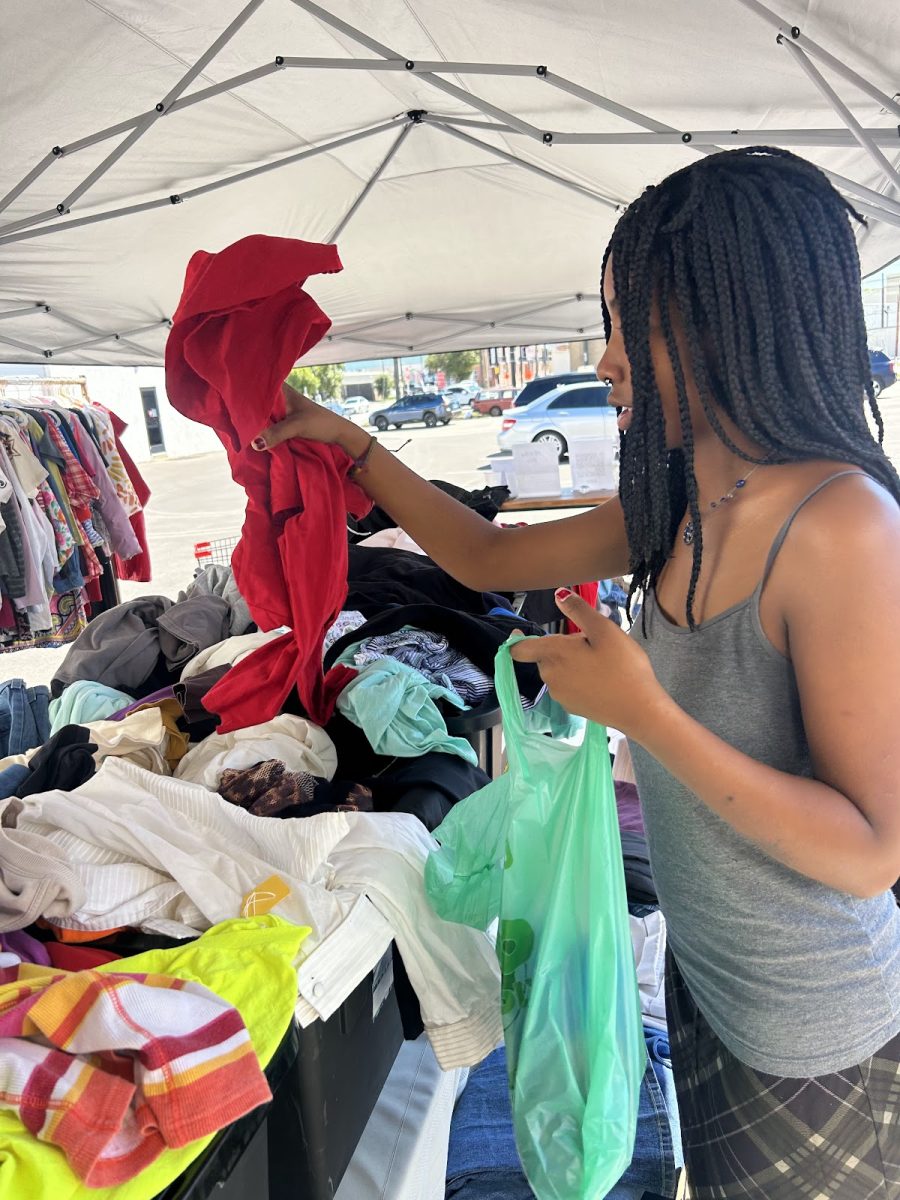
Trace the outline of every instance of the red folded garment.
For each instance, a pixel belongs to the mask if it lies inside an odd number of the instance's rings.
[[[92,969],[109,962],[120,960],[122,956],[111,951],[83,945],[71,945],[55,942],[45,943],[52,967],[73,972]]]
[[[296,440],[260,454],[249,445],[267,425],[285,418],[286,409],[280,386],[297,359],[318,342],[330,326],[329,319],[301,287],[309,275],[342,270],[336,247],[253,234],[216,254],[197,251],[188,265],[183,293],[166,348],[166,384],[169,400],[181,413],[216,430],[226,449],[233,477],[248,494],[242,537],[232,559],[236,581],[254,620],[264,631],[286,624],[293,632],[264,646],[236,666],[204,697],[204,706],[222,717],[221,734],[270,719],[279,713],[295,685],[309,719],[325,724],[346,681],[342,671],[323,677],[321,664],[323,636],[341,610],[347,593],[347,512],[359,517],[368,512],[372,503],[346,476],[352,460],[338,447]]]

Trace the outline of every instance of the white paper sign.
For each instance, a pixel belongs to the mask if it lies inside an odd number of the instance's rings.
[[[520,497],[532,497],[557,496],[561,494],[561,483],[558,456],[555,446],[542,443],[531,443],[512,447],[513,462],[512,467],[512,474],[515,480],[515,496]]]
[[[617,448],[617,441],[609,438],[574,439],[569,445],[569,458],[572,474],[573,493],[584,494],[613,490],[617,486],[615,457]]]

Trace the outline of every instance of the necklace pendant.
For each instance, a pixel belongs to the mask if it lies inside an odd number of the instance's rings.
[[[695,535],[694,525],[692,521],[688,521],[683,529],[682,538],[684,544],[689,546],[693,544]]]

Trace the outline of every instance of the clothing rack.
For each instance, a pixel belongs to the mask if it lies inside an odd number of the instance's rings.
[[[45,627],[48,609],[37,624],[29,615],[36,610],[15,603],[13,586],[0,587],[0,605],[4,605],[4,620],[0,627],[0,650],[7,653],[20,649],[67,644],[96,616],[120,603],[115,551],[121,544],[107,534],[97,534],[105,500],[72,502],[62,483],[67,471],[83,472],[85,452],[92,456],[86,483],[103,479],[104,488],[130,507],[121,509],[128,538],[134,538],[128,516],[142,507],[134,492],[132,478],[121,459],[115,418],[101,406],[92,403],[85,379],[11,376],[0,378],[0,416],[11,411],[20,413],[11,430],[23,440],[10,435],[10,422],[5,423],[6,466],[9,470],[23,454],[33,466],[46,468],[41,494],[20,492],[13,502],[21,522],[24,504],[32,507],[32,517],[42,521],[51,545],[56,532],[59,570],[56,576],[48,566],[43,574],[49,598],[50,625]],[[54,451],[48,442],[47,421],[80,443],[80,451],[72,444],[68,467],[60,457],[52,483],[50,475]],[[0,538],[6,538],[6,563],[9,567],[11,549],[10,532],[0,523]],[[76,548],[74,556],[59,547],[71,534]],[[52,416],[63,408],[78,416],[60,421]],[[87,524],[79,525],[73,516],[77,508]],[[41,547],[31,543],[29,554],[36,555]],[[34,420],[24,420],[22,414],[34,411]],[[84,571],[71,569],[77,557]],[[24,526],[18,530],[20,550]],[[60,440],[57,448],[70,454]],[[88,572],[84,564],[89,561],[94,563]],[[31,629],[23,627],[27,617]]]
[[[13,377],[0,378],[0,399],[7,399],[11,401],[27,401],[32,398],[43,397],[62,401],[77,400],[87,404],[91,403],[87,388],[86,381],[82,378],[68,379],[25,376]]]

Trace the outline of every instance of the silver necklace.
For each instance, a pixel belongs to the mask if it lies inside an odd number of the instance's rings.
[[[744,487],[749,479],[760,466],[766,465],[765,461],[756,464],[741,478],[737,480],[731,490],[717,500],[710,503],[707,512],[710,514],[735,498]],[[695,538],[695,529],[693,520],[688,520],[682,532],[682,539],[685,545],[692,545]]]

